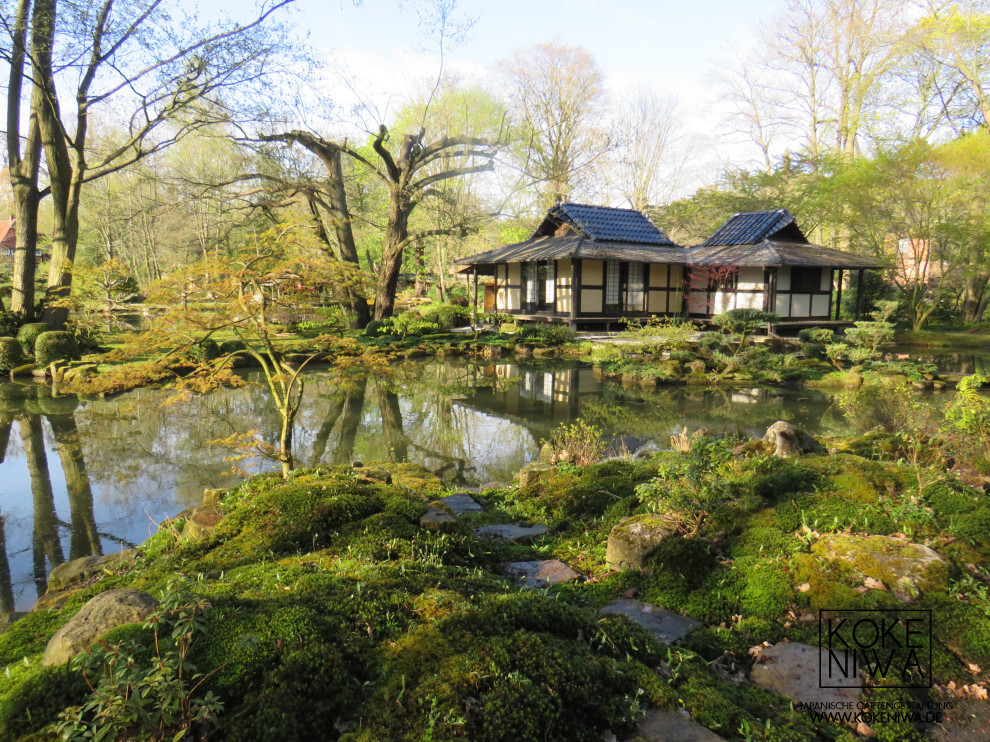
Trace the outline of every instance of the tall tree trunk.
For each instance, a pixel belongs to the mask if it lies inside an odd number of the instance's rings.
[[[405,244],[408,233],[408,219],[412,206],[409,196],[402,187],[397,185],[393,187],[390,201],[388,226],[386,230],[381,263],[377,278],[374,311],[374,319],[379,320],[392,316]]]
[[[328,184],[331,221],[334,227],[341,259],[359,268],[360,264],[352,227],[345,190],[340,149],[332,146],[327,152],[324,161],[328,171]],[[347,294],[351,300],[351,306],[356,329],[363,329],[370,319],[369,308],[366,299],[348,287]]]
[[[985,295],[989,278],[985,275],[976,275],[967,277],[964,288],[962,303],[963,322],[976,322],[980,320],[986,307]]]
[[[13,29],[7,105],[7,158],[15,206],[15,229],[16,243],[13,268],[11,310],[29,321],[34,319],[34,282],[37,248],[37,225],[39,196],[38,181],[41,147],[38,113],[42,95],[36,85],[32,91],[30,112],[22,151],[21,105],[27,49],[27,35],[28,19],[31,13],[31,0],[19,0]]]
[[[81,183],[82,151],[86,136],[86,116],[78,117],[75,135],[75,168],[70,156],[63,129],[52,63],[53,36],[57,10],[57,0],[35,0],[34,23],[31,46],[35,73],[35,85],[42,90],[43,98],[39,113],[39,124],[48,166],[53,208],[52,254],[50,264],[43,319],[50,326],[57,329],[63,327],[68,314],[67,302],[72,273],[71,268],[78,236],[78,206]]]

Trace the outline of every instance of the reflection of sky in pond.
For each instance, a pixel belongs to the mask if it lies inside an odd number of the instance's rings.
[[[815,434],[846,431],[842,415],[831,396],[816,391],[737,388],[664,387],[649,391],[598,382],[588,367],[576,363],[486,364],[433,361],[396,366],[389,378],[339,378],[324,368],[307,373],[305,398],[296,423],[294,451],[298,466],[395,458],[423,464],[451,482],[467,484],[510,479],[515,471],[538,454],[539,446],[558,424],[582,417],[633,447],[652,440],[664,445],[672,432],[701,428],[758,436],[777,419],[787,419]],[[48,387],[30,384],[0,384],[0,431],[10,427],[5,459],[0,464],[0,505],[9,573],[0,560],[0,609],[28,609],[44,589],[46,575],[56,562],[93,552],[95,543],[104,554],[145,540],[157,521],[199,503],[204,488],[233,484],[227,450],[208,442],[254,431],[266,442],[275,443],[280,420],[262,385],[250,384],[168,404],[169,393],[146,388],[105,400],[52,399]],[[246,460],[237,465],[255,470],[274,468],[271,461]]]

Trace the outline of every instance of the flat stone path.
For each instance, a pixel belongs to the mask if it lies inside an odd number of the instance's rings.
[[[438,499],[442,503],[449,507],[455,516],[459,516],[469,513],[482,513],[484,508],[466,492],[458,492]]]
[[[484,526],[475,529],[475,534],[481,537],[492,538],[518,543],[530,541],[549,532],[545,525],[524,526],[510,523]]]
[[[650,709],[640,725],[635,739],[647,742],[723,742],[723,738],[679,712],[668,712]]]
[[[629,598],[620,598],[602,608],[602,612],[619,614],[625,616],[651,633],[657,641],[666,644],[671,644],[677,641],[702,624],[694,619],[657,607],[645,602]]]

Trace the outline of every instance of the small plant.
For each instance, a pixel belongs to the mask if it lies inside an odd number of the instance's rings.
[[[984,377],[978,374],[966,377],[959,381],[955,398],[945,411],[945,422],[942,431],[948,438],[953,449],[960,453],[973,467],[982,472],[990,472],[990,399],[978,390],[989,381]]]
[[[194,724],[207,722],[222,710],[223,704],[209,691],[201,697],[195,695],[206,676],[193,672],[188,660],[191,648],[206,628],[205,619],[210,609],[210,603],[191,597],[188,579],[174,578],[166,587],[159,606],[147,619],[143,628],[151,630],[153,641],[149,648],[135,641],[101,642],[72,660],[73,669],[81,672],[90,691],[89,698],[80,705],[67,708],[59,716],[54,728],[61,739],[71,742],[86,740],[147,739],[156,742],[173,742],[183,739]]]
[[[915,403],[910,389],[905,382],[896,380],[877,380],[866,384],[841,396],[840,403],[849,421],[863,432],[878,430],[888,433],[898,433],[908,425],[915,407]]]
[[[636,487],[636,493],[650,510],[666,517],[674,527],[687,537],[694,537],[700,533],[713,511],[729,499],[731,491],[726,480],[733,458],[730,441],[702,435],[691,439],[690,451],[660,461],[657,477]]]
[[[607,447],[602,437],[602,430],[581,420],[570,425],[562,424],[556,428],[549,441],[541,441],[548,463],[567,464],[586,466],[600,461]]]
[[[712,322],[726,333],[739,336],[738,343],[735,349],[735,355],[745,346],[747,336],[766,326],[774,324],[780,320],[779,315],[755,309],[741,308],[730,310],[712,318]]]

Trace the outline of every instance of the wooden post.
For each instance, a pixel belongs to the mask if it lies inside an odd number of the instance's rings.
[[[477,268],[475,265],[472,270],[473,278],[473,295],[472,329],[477,325],[478,307],[478,275]]]
[[[857,290],[855,314],[854,320],[857,321],[860,319],[862,309],[863,295],[864,269],[860,268],[858,271],[857,282]]]
[[[577,321],[581,298],[581,260],[577,259],[572,259],[571,282],[571,302],[570,325],[572,329],[577,329]]]
[[[841,310],[842,288],[844,274],[844,270],[840,268],[838,271],[838,276],[836,297],[835,320],[840,322],[841,318]]]

